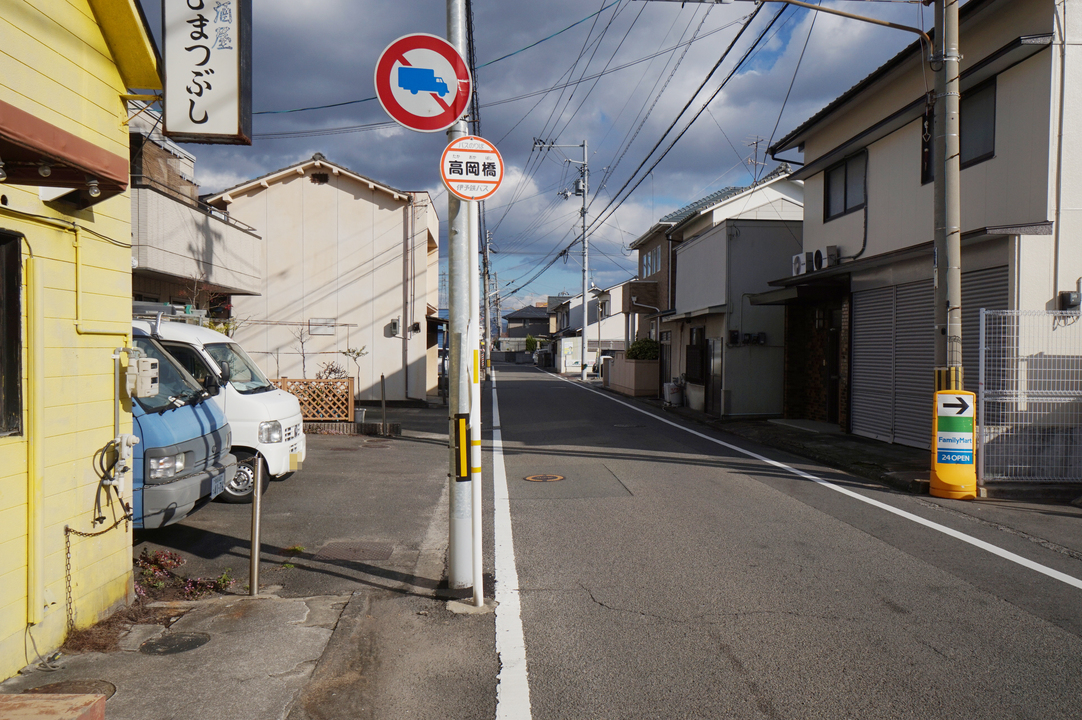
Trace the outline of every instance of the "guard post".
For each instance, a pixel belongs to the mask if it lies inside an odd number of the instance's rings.
[[[932,466],[930,482],[930,494],[936,497],[955,499],[976,499],[976,469],[975,414],[976,396],[972,392],[949,390],[935,392],[935,403],[933,413]]]

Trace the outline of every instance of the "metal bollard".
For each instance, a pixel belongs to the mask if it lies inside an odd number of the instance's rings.
[[[382,415],[382,435],[387,437],[388,431],[386,408],[385,379],[383,374],[381,374],[381,393]]]
[[[261,545],[260,534],[261,508],[261,497],[265,463],[261,457],[256,456],[255,461],[254,482],[252,504],[252,515],[249,592],[250,596],[258,596],[260,552]]]

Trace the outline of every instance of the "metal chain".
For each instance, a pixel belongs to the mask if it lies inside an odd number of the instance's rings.
[[[70,634],[75,628],[72,594],[71,547],[71,535],[90,538],[102,535],[118,527],[121,523],[130,521],[133,517],[129,508],[126,513],[118,519],[109,527],[97,532],[82,532],[65,525],[65,564],[66,568],[65,577],[66,603],[67,627]]]
[[[66,603],[67,625],[68,633],[71,633],[75,628],[74,623],[72,594],[71,552],[71,546],[70,535],[73,532],[69,526],[65,525],[66,567],[65,579],[66,591]]]

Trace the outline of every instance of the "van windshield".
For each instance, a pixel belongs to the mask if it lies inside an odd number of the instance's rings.
[[[270,391],[275,388],[247,354],[240,346],[234,343],[217,343],[204,345],[205,350],[218,364],[227,363],[230,368],[230,384],[239,392],[243,394],[251,394]]]
[[[137,337],[132,340],[134,346],[145,353],[146,357],[158,360],[159,379],[158,384],[159,390],[157,396],[135,399],[145,412],[152,413],[159,413],[171,408],[178,407],[188,404],[197,404],[207,397],[203,388],[153,339],[142,337]]]

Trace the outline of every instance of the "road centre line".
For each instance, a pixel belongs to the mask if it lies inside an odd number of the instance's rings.
[[[521,600],[514,552],[507,480],[503,455],[502,438],[496,383],[496,372],[492,371],[492,405],[492,452],[494,503],[493,529],[494,535],[494,558],[496,582],[495,601],[496,649],[500,664],[497,680],[496,720],[528,720],[532,718],[524,638],[521,616]]]
[[[593,388],[556,375],[561,380],[568,383],[688,433],[811,481],[847,496],[896,515],[986,551],[994,555],[1042,574],[1078,589],[1082,589],[1082,580],[1053,569],[966,534],[842,487],[816,476],[686,427]]]

